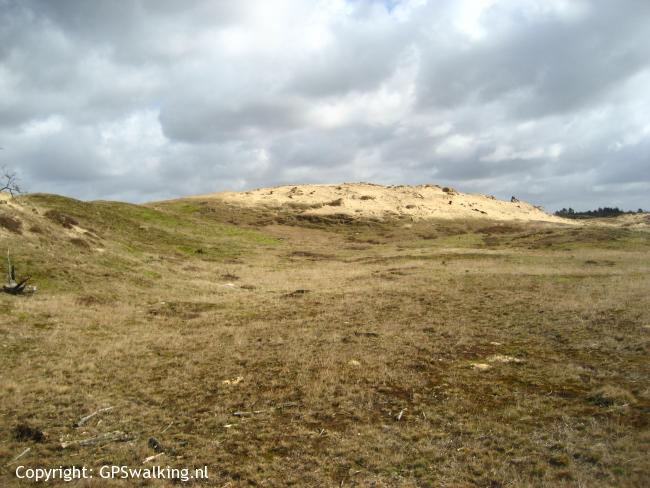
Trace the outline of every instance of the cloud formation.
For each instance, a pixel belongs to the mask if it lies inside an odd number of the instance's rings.
[[[438,183],[507,198],[513,194],[551,209],[567,206],[582,208],[598,206],[650,207],[650,30],[650,4],[645,0],[392,0],[293,0],[232,2],[152,0],[96,1],[0,0],[0,130],[1,162],[16,170],[29,190],[55,192],[88,199],[108,198],[143,201],[216,191],[303,182],[373,181],[380,183]]]

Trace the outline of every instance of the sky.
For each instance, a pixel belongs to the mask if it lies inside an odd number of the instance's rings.
[[[0,0],[0,163],[16,173],[26,191],[56,193],[83,199],[108,199],[143,202],[196,194],[303,183],[373,182],[383,184],[438,184],[509,199],[513,195],[552,210],[570,206],[578,210],[612,205],[627,209],[650,208],[650,0],[257,0],[235,1],[193,0]]]

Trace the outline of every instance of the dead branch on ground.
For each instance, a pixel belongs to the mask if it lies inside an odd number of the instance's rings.
[[[7,281],[2,290],[6,293],[17,295],[25,293],[33,293],[36,291],[36,287],[27,285],[27,282],[31,279],[31,275],[19,281],[16,280],[15,266],[12,263],[10,257],[9,250],[7,250]]]

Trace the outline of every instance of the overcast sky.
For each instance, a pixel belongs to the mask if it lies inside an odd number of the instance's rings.
[[[84,199],[116,199],[140,202],[193,194],[285,184],[366,181],[388,184],[436,183],[507,198],[514,195],[553,210],[562,207],[584,209],[599,206],[650,208],[650,0],[445,0],[377,1],[313,0],[0,0],[0,148],[0,162],[18,173],[27,191],[59,193]]]

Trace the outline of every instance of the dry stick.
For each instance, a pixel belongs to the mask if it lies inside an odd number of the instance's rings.
[[[72,446],[84,446],[101,445],[113,442],[122,442],[127,441],[132,439],[127,434],[121,431],[114,431],[99,435],[99,436],[87,439],[77,440],[67,442],[63,442],[61,445],[62,448],[66,448]]]
[[[24,450],[24,451],[14,458],[11,462],[7,463],[7,467],[8,466],[12,464],[21,458],[28,453],[31,449],[30,447],[29,447]]]
[[[155,455],[150,456],[145,459],[144,460],[142,464],[145,464],[152,461],[157,458],[163,455],[165,453],[163,452],[160,453]]]
[[[268,411],[272,411],[284,408],[286,407],[297,406],[297,402],[286,402],[265,410],[245,411],[235,411],[232,415],[239,417],[249,416],[255,414],[263,413]]]
[[[99,414],[105,412],[112,410],[114,407],[110,406],[110,407],[103,408],[96,411],[86,416],[81,418],[75,425],[75,427],[80,427],[86,423],[89,420]]]
[[[173,425],[173,421],[172,421],[159,433],[163,433],[165,432]]]
[[[8,247],[7,250],[7,286],[11,286],[16,283],[11,283],[15,280],[13,280],[12,266],[10,258],[10,252]]]
[[[264,412],[268,410],[257,410],[255,411],[237,411],[232,414],[235,416],[240,417],[249,416],[255,414],[263,413]]]

